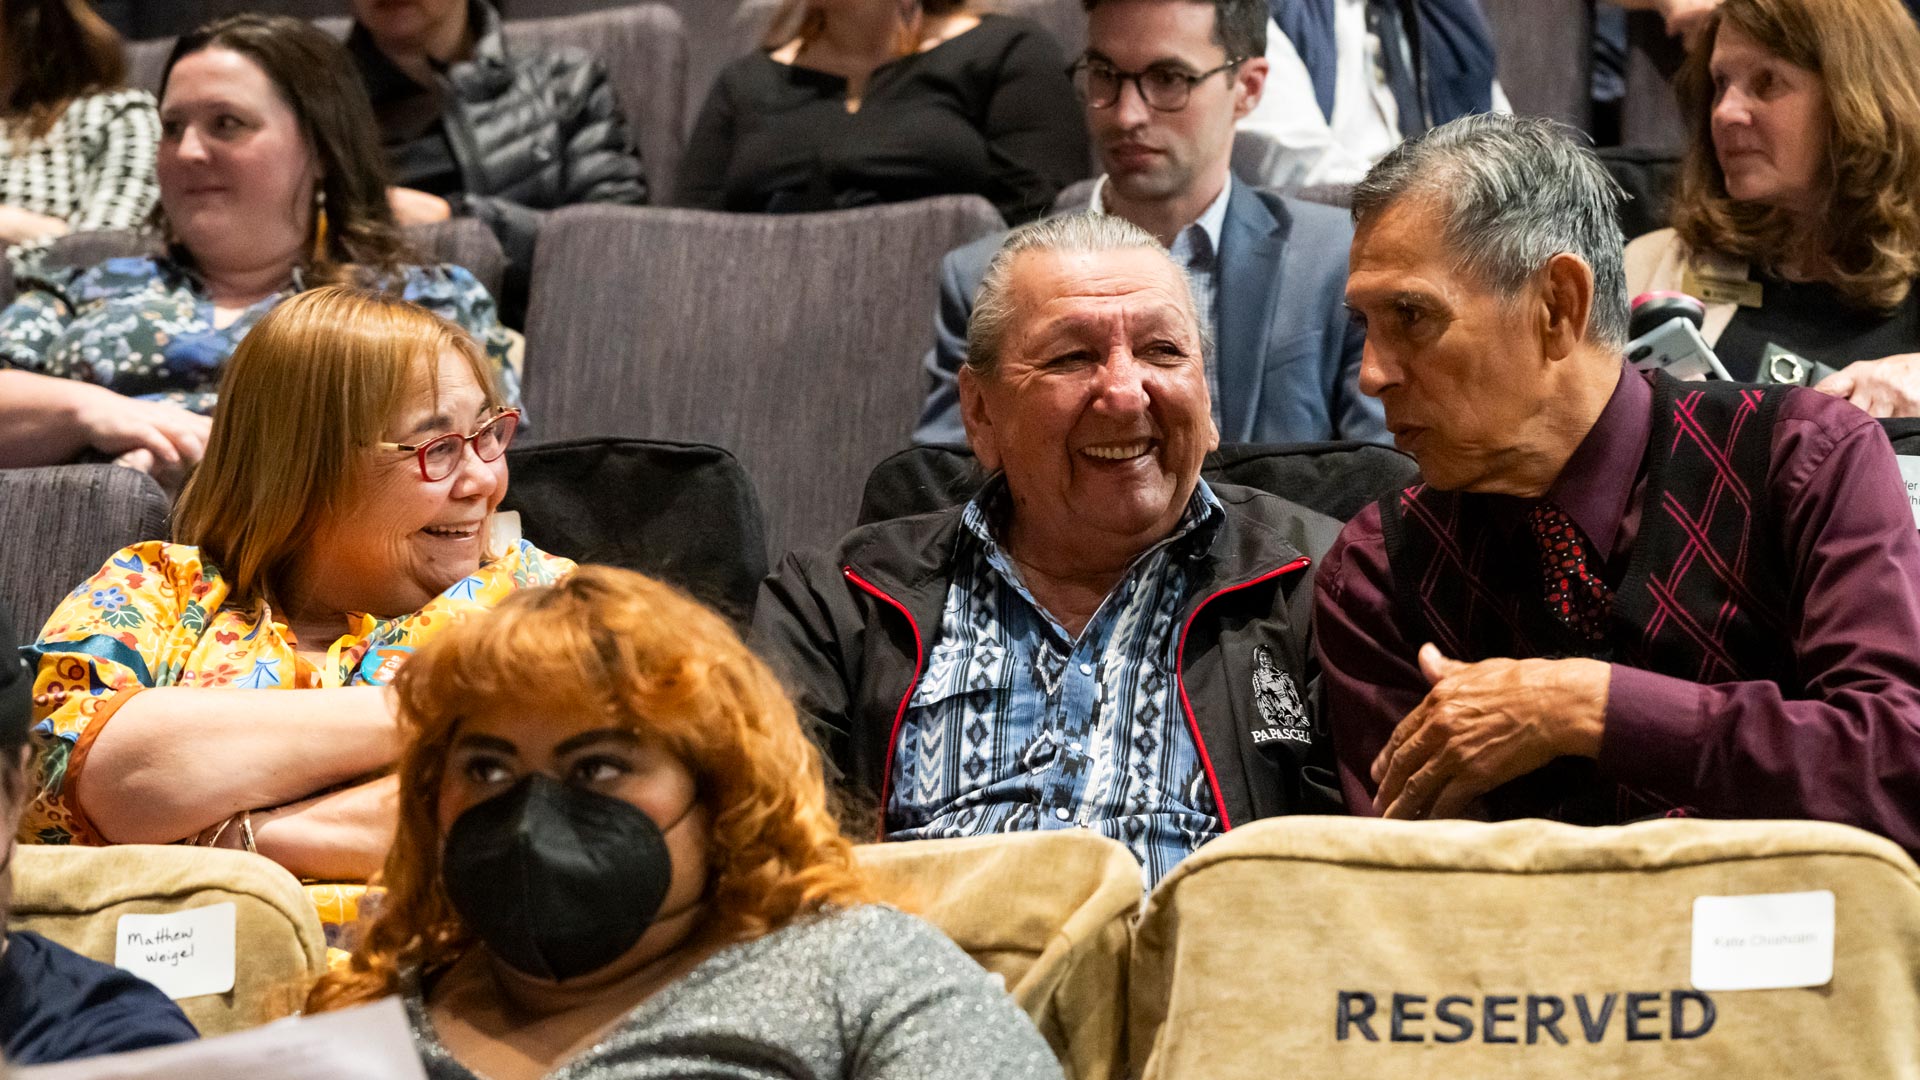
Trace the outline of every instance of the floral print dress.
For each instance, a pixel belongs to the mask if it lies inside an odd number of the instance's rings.
[[[0,314],[0,366],[95,383],[130,397],[168,401],[204,414],[212,411],[223,366],[250,329],[276,304],[299,291],[299,284],[258,301],[225,328],[214,327],[215,307],[196,273],[163,257],[113,258],[89,268],[46,272],[23,281],[19,297]],[[486,350],[508,404],[521,403],[517,377],[507,362],[510,340],[497,315],[494,299],[471,273],[457,266],[407,266],[399,292],[405,298],[465,328]]]
[[[23,816],[16,839],[30,843],[105,845],[71,791],[91,746],[121,698],[139,690],[166,687],[225,687],[256,691],[386,684],[399,660],[458,619],[493,606],[516,589],[553,583],[575,566],[522,540],[413,614],[395,619],[354,616],[351,632],[332,643],[325,666],[317,667],[297,653],[292,635],[271,611],[228,606],[229,585],[195,547],[152,541],[125,548],[63,600],[29,652],[37,656],[34,709],[38,791]],[[355,917],[365,883],[308,883],[331,943]]]

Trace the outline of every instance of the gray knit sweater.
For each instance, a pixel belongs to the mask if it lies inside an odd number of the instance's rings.
[[[1033,1026],[992,977],[930,924],[887,907],[870,904],[805,920],[759,939],[723,949],[633,1010],[604,1039],[551,1072],[546,1080],[1061,1080],[1060,1067]],[[438,1042],[417,991],[405,1001],[429,1080],[480,1080]]]

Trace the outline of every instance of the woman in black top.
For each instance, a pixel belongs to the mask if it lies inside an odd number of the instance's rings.
[[[1061,188],[1088,174],[1090,162],[1085,125],[1057,44],[1040,26],[1019,17],[969,14],[960,0],[789,0],[776,19],[765,50],[743,58],[726,68],[701,110],[683,163],[677,202],[682,206],[746,212],[804,212],[900,201],[951,193],[980,193],[1013,224],[1043,215]]]

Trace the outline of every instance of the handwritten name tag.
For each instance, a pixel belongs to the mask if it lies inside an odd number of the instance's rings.
[[[1908,455],[1900,455],[1896,460],[1902,475],[1908,497],[1916,519],[1916,525],[1920,527],[1920,457]]]
[[[1695,898],[1692,934],[1692,984],[1696,989],[1712,991],[1783,989],[1824,986],[1832,980],[1835,949],[1835,897],[1831,891],[1822,891],[1718,897],[1704,896]]]
[[[236,907],[230,901],[168,914],[122,916],[117,925],[116,966],[154,984],[174,1000],[230,991],[234,987],[236,962]]]

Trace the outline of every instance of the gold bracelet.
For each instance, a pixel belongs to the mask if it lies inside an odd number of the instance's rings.
[[[254,832],[251,821],[251,810],[245,810],[240,814],[241,826],[241,834],[244,850],[249,853],[257,853]]]
[[[215,847],[227,828],[233,821],[235,817],[230,817],[221,822],[215,827],[212,836],[203,841],[202,846],[210,848]]]

